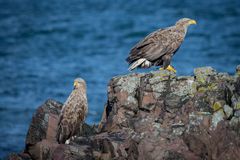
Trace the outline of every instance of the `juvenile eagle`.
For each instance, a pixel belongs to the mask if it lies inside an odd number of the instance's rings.
[[[172,56],[176,53],[184,39],[189,25],[196,24],[196,21],[188,18],[183,18],[179,20],[178,20],[175,25],[164,29],[159,29],[156,31],[151,33],[147,36],[141,41],[136,44],[131,50],[127,59],[126,58],[127,61],[130,65],[129,69],[130,71],[138,67],[143,68],[148,68],[152,66],[162,66],[164,70],[165,69],[176,72],[176,71],[170,64]]]
[[[87,114],[88,108],[86,93],[86,84],[84,80],[80,78],[78,78],[74,80],[74,89],[63,106],[60,116],[57,133],[57,141],[60,143],[64,143],[78,132],[81,131],[83,123]]]

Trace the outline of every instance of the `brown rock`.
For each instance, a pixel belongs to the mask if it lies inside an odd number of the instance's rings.
[[[38,108],[35,115],[33,116],[32,121],[27,134],[26,141],[26,145],[25,152],[30,154],[33,159],[42,159],[40,160],[47,159],[51,159],[53,151],[58,145],[56,141],[56,133],[58,122],[59,115],[62,107],[62,104],[53,100],[47,100],[43,105]]]
[[[53,140],[54,140],[55,135],[53,135],[57,126],[57,119],[62,107],[62,104],[53,100],[47,100],[43,105],[38,108],[35,115],[33,116],[32,121],[27,134],[26,141],[26,147],[30,146],[28,145],[33,145],[41,141],[42,140],[47,138],[47,136],[50,136],[52,141]],[[50,122],[49,120],[50,118]]]

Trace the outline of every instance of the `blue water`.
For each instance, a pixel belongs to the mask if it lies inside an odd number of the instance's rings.
[[[209,65],[222,72],[234,73],[235,66],[240,63],[240,0],[210,0],[204,1],[182,0],[147,0],[138,1],[134,0],[121,0],[117,1],[103,0],[68,0],[0,0],[0,158],[11,152],[20,152],[24,147],[24,141],[31,118],[37,107],[47,99],[52,98],[64,102],[72,89],[72,82],[76,77],[81,76],[86,80],[88,87],[89,114],[87,119],[88,123],[97,123],[100,119],[106,99],[108,81],[114,76],[128,73],[125,60],[131,47],[147,34],[159,28],[166,27],[175,23],[179,18],[186,17],[197,19],[198,25],[189,27],[187,36],[181,48],[174,58],[172,63],[178,71],[178,75],[188,75],[194,73],[192,68]]]

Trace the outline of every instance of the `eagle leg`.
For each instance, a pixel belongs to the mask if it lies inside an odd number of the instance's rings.
[[[175,68],[170,65],[168,65],[168,68],[167,66],[166,70],[171,71],[175,73],[178,72],[174,69]],[[160,68],[160,70],[164,70],[164,68]]]

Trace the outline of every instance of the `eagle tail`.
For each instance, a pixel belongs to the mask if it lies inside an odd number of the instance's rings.
[[[145,58],[141,58],[139,59],[133,63],[131,65],[128,69],[130,71],[134,70],[136,68],[145,62],[147,60]]]

